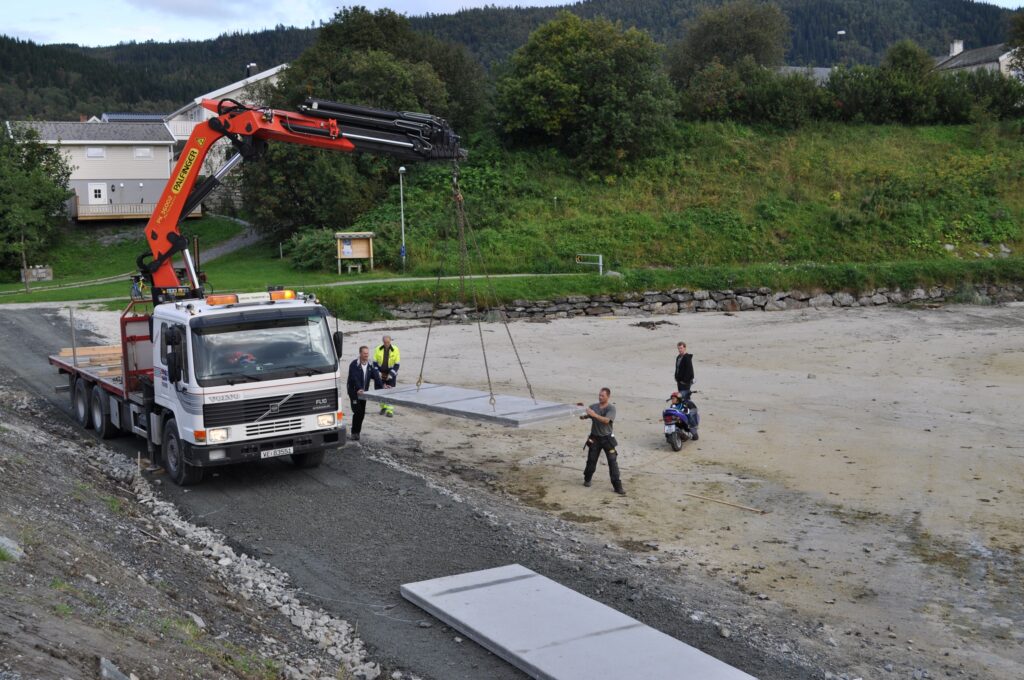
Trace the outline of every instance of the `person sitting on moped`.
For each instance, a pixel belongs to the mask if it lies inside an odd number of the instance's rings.
[[[696,406],[693,402],[686,398],[679,392],[673,392],[670,397],[669,401],[670,403],[669,408],[679,412],[681,414],[681,418],[685,423],[689,432],[691,439],[695,440],[699,439],[697,429],[699,421],[696,412]]]

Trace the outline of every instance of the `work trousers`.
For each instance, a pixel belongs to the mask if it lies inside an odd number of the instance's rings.
[[[382,373],[381,388],[386,386],[391,387],[395,387],[397,383],[397,377],[391,377],[389,373]],[[391,404],[386,402],[380,402],[380,408],[382,413],[387,412],[393,412],[395,407]],[[386,379],[382,376],[387,376]]]
[[[585,481],[591,480],[596,469],[602,450],[605,452],[611,481],[614,488],[619,490],[621,484],[619,468],[617,462],[617,451],[612,438],[594,436],[588,450],[588,456],[584,474]]]
[[[363,400],[357,400],[353,399],[351,402],[353,418],[352,421],[351,434],[358,434],[361,432],[361,428],[365,415],[367,401]]]

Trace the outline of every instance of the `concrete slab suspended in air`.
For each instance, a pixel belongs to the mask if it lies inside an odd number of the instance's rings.
[[[757,680],[751,676],[655,629],[517,564],[403,585],[400,593],[407,599],[515,666],[532,677],[548,680],[593,680],[635,678],[656,678],[660,680]]]
[[[489,393],[481,391],[452,386],[424,383],[419,389],[414,385],[403,385],[388,389],[363,393],[367,401],[385,402],[400,406],[430,411],[456,417],[484,421],[508,427],[519,427],[551,420],[566,418],[584,413],[585,409],[577,406],[508,395],[495,395],[496,404],[492,407]]]

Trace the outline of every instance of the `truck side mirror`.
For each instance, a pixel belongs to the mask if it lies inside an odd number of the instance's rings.
[[[332,336],[336,355],[339,359],[342,357],[343,349],[343,333],[340,331],[335,331]]]
[[[182,378],[182,368],[180,362],[180,354],[176,351],[167,353],[167,369],[169,381],[173,384],[176,384],[180,382]]]

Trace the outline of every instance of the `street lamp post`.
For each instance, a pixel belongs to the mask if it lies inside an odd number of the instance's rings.
[[[404,184],[403,180],[406,169],[403,165],[399,168],[400,190],[400,209],[401,231],[401,248],[400,253],[403,273],[405,272],[406,266],[406,253],[405,232],[404,209]]]

